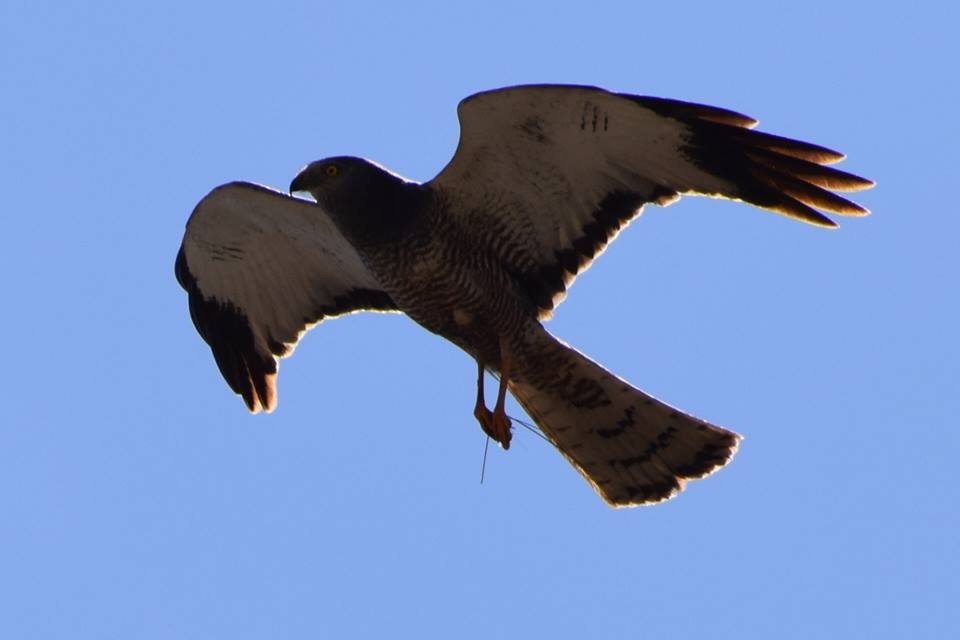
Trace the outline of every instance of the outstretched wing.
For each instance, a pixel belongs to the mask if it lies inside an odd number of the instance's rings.
[[[209,345],[221,372],[232,390],[242,396],[250,412],[270,411],[276,407],[276,379],[279,358],[289,355],[305,331],[325,318],[362,310],[392,311],[397,308],[320,206],[251,183],[235,182],[218,187],[198,203],[189,220],[175,266],[177,280],[188,293],[191,316],[199,333]]]
[[[816,209],[844,215],[866,215],[868,210],[831,192],[867,189],[873,182],[823,165],[841,160],[844,155],[822,147],[751,130],[756,120],[725,109],[665,99],[616,94],[587,86],[532,85],[479,93],[462,101],[458,109],[462,137],[453,159],[430,184],[458,206],[450,208],[464,214],[466,223],[499,234],[492,242],[511,273],[516,274],[545,318],[562,299],[566,289],[628,222],[638,214],[645,203],[669,204],[683,194],[698,194],[739,200],[820,226],[832,227],[836,224]]]

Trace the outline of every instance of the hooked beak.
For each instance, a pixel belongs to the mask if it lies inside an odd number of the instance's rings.
[[[290,196],[298,192],[308,192],[306,170],[301,170],[290,184],[289,189]]]

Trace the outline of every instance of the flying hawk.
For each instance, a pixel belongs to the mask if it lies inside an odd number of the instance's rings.
[[[543,326],[574,281],[648,202],[665,207],[686,193],[738,200],[819,226],[837,226],[819,210],[856,217],[869,211],[833,193],[870,188],[873,182],[826,166],[845,156],[823,147],[752,130],[757,120],[729,110],[668,99],[619,94],[587,86],[534,85],[499,89],[472,95],[459,104],[460,142],[453,159],[432,181],[411,182],[366,159],[343,156],[311,162],[291,182],[290,193],[309,192],[315,203],[242,181],[219,186],[199,202],[190,217],[175,266],[177,280],[188,293],[191,316],[227,382],[253,413],[275,409],[278,359],[290,355],[305,331],[326,318],[359,311],[400,312],[463,349],[478,363],[475,415],[484,431],[507,449],[511,438],[511,422],[503,410],[508,389],[554,445],[611,506],[629,506],[662,502],[682,490],[687,480],[705,477],[726,464],[736,451],[741,436],[680,411],[640,391],[552,336]],[[484,370],[500,376],[493,412],[484,403]]]

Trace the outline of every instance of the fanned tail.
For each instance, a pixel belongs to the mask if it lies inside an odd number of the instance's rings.
[[[662,502],[682,491],[687,480],[703,478],[727,464],[735,453],[741,439],[739,435],[684,413],[642,392],[558,340],[538,325],[538,331],[528,333],[524,351],[517,359],[518,370],[510,384],[510,391],[543,432],[604,499],[613,507],[634,506]]]

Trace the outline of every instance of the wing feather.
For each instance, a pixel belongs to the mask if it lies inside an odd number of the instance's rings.
[[[250,412],[271,411],[276,405],[276,379],[279,358],[289,356],[306,330],[326,318],[362,310],[391,311],[397,307],[364,265],[359,256],[319,206],[251,183],[235,182],[218,187],[199,202],[189,220],[175,266],[177,280],[188,293],[190,310],[195,327],[210,347],[219,369],[232,390],[241,395]]]
[[[837,226],[818,209],[845,215],[864,215],[868,210],[829,191],[856,191],[871,187],[873,182],[823,165],[843,160],[843,154],[821,146],[753,130],[757,120],[726,109],[668,99],[615,94],[590,86],[532,85],[479,93],[461,102],[458,111],[462,133],[454,158],[430,184],[458,206],[451,207],[477,228],[510,235],[512,252],[500,254],[506,268],[517,275],[545,318],[562,299],[566,289],[646,203],[669,204],[683,194],[707,195],[739,200],[819,226]]]

